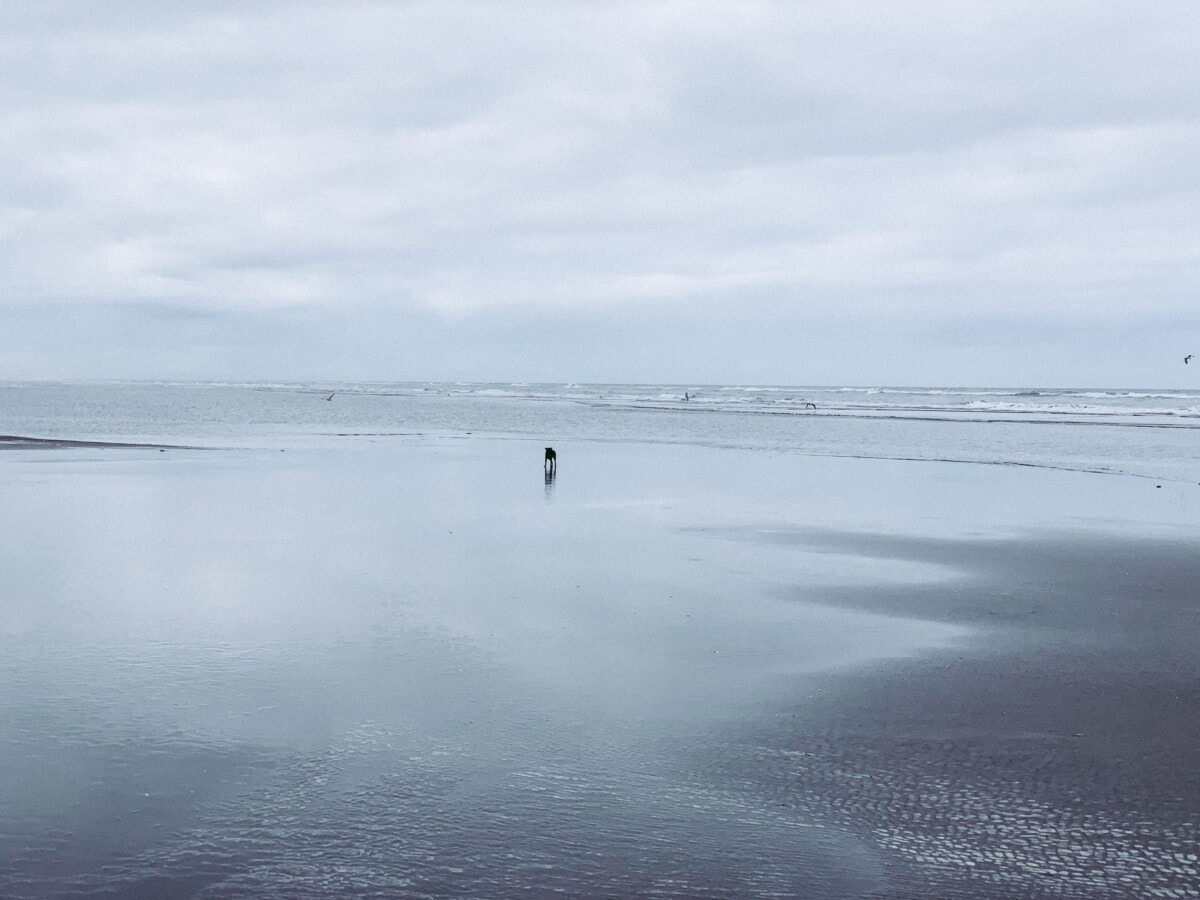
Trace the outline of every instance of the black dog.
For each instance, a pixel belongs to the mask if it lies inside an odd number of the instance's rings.
[[[549,447],[545,447],[545,456],[544,467],[547,471],[552,472],[556,471],[556,454],[553,448]]]

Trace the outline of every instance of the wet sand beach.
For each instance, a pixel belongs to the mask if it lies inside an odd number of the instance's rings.
[[[645,444],[560,442],[557,479],[543,477],[540,441],[462,437],[363,437],[288,448],[206,451],[66,447],[5,453],[0,661],[0,892],[5,896],[527,896],[558,892],[582,896],[1197,896],[1196,613],[1191,541],[1200,511],[1196,485],[1008,467],[841,459]]]
[[[887,896],[1195,896],[1200,889],[1200,694],[1195,546],[1179,539],[1048,532],[1004,540],[935,540],[803,532],[771,534],[770,540],[833,552],[943,563],[963,567],[963,580],[929,588],[893,587],[871,591],[839,588],[817,592],[823,603],[969,624],[991,632],[993,639],[978,646],[824,680],[779,709],[778,720],[743,736],[741,751],[700,754],[702,771],[805,815],[838,825],[891,852]]]

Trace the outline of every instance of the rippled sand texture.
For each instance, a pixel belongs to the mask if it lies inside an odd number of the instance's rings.
[[[331,441],[302,450],[202,451],[88,447],[12,448],[1,462],[6,504],[0,534],[0,896],[530,896],[554,891],[591,896],[1197,896],[1196,633],[1190,542],[1200,508],[1185,486],[1099,476],[937,464],[815,459],[671,446],[559,444],[559,477],[544,481],[539,441],[395,439]]]
[[[910,559],[955,561],[967,573],[963,581],[936,588],[825,592],[825,601],[963,621],[1000,623],[986,652],[945,652],[873,673],[863,672],[821,684],[770,725],[697,755],[702,771],[719,783],[739,786],[804,817],[858,834],[890,855],[890,894],[920,896],[1194,897],[1200,894],[1200,689],[1195,641],[1200,619],[1195,590],[1196,547],[1180,539],[1049,535],[1005,541],[943,541],[800,533],[771,539]]]

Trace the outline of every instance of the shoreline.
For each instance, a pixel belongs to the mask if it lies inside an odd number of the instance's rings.
[[[767,452],[800,452],[821,455],[853,454],[875,459],[933,459],[1049,467],[1070,471],[1117,472],[1163,480],[1200,483],[1200,473],[1189,428],[1173,427],[1200,413],[1196,398],[1183,392],[1045,390],[1036,392],[923,389],[914,394],[883,389],[871,399],[872,416],[824,415],[856,393],[830,388],[814,398],[821,415],[740,415],[800,404],[808,389],[771,390],[729,386],[715,392],[712,403],[665,403],[661,409],[611,404],[605,387],[547,386],[545,391],[514,385],[424,385],[422,391],[378,394],[369,383],[343,384],[321,396],[320,385],[280,384],[280,390],[256,390],[247,386],[184,384],[73,385],[35,383],[4,388],[4,431],[9,434],[135,443],[220,445],[311,444],[327,433],[500,434],[557,443],[592,440],[663,441],[675,445],[745,447]],[[1045,420],[1014,422],[1013,397],[1050,409]],[[651,401],[660,394],[675,395],[668,386],[644,386],[627,392],[630,400]],[[1062,421],[1061,414],[1080,413],[1077,425]],[[936,408],[938,412],[915,419],[911,413]],[[1161,419],[1171,428],[1146,428]]]

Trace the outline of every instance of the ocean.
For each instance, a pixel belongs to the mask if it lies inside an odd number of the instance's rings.
[[[0,432],[13,436],[110,441],[171,442],[210,446],[411,435],[481,434],[563,441],[607,441],[685,444],[811,455],[1015,465],[1128,475],[1200,483],[1200,391],[1136,389],[1026,389],[475,383],[0,383]]]

